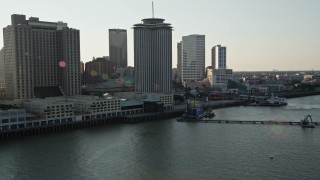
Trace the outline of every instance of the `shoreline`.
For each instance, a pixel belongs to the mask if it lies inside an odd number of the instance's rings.
[[[103,126],[109,124],[135,124],[145,122],[155,121],[169,118],[173,118],[181,116],[185,110],[185,103],[180,105],[174,105],[173,109],[162,112],[152,113],[148,113],[136,114],[128,116],[121,116],[106,118],[99,118],[87,120],[79,121],[69,122],[62,124],[57,124],[41,126],[18,129],[0,132],[0,139],[9,139],[13,138],[45,134],[75,129]],[[237,100],[223,100],[219,101],[210,101],[202,103],[205,107],[209,107],[213,109],[232,107],[244,105],[245,101]],[[294,98],[303,97],[307,96],[320,95],[320,91],[315,92],[310,92],[298,93],[282,95],[281,97]]]

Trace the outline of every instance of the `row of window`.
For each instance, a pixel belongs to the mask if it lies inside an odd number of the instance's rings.
[[[10,123],[21,122],[25,121],[27,119],[24,117],[17,117],[19,118],[2,119],[1,122],[2,124],[6,124],[10,122]]]

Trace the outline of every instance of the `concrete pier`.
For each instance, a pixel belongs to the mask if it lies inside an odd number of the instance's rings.
[[[266,120],[258,121],[260,120],[255,121],[253,120],[247,121],[249,120],[220,120],[214,119],[216,120],[208,119],[197,119],[193,120],[180,118],[176,120],[179,122],[183,122],[198,123],[217,123],[234,124],[256,124],[273,125],[300,125],[301,123],[302,122],[290,121],[280,121]],[[314,122],[314,125],[318,126],[319,124],[320,126],[320,122]]]

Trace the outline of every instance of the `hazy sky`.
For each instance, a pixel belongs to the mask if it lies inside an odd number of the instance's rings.
[[[227,66],[237,71],[250,70],[271,70],[275,69],[282,70],[320,70],[320,0],[154,0],[155,8],[155,17],[163,18],[174,27],[173,36],[173,67],[176,67],[176,43],[181,40],[183,36],[193,34],[206,34],[206,66],[212,65],[210,52],[212,47],[218,44],[227,46]],[[11,14],[25,14],[27,18],[31,16],[38,17],[44,21],[62,21],[67,22],[69,26],[80,30],[81,46],[81,60],[85,62],[97,57],[108,55],[108,28],[123,28],[128,30],[128,55],[129,65],[133,66],[133,24],[140,23],[143,18],[152,17],[151,0],[49,0],[0,0],[0,26],[5,27],[11,23]],[[3,47],[3,38],[1,34],[0,40]]]

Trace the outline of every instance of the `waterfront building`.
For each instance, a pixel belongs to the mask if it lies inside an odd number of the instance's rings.
[[[195,34],[197,35],[182,36],[181,53],[182,62],[181,69],[181,78],[182,82],[191,81],[199,81],[203,79],[205,74],[205,35],[199,35]]]
[[[76,96],[68,98],[68,102],[73,102],[76,110],[79,112],[86,114],[104,114],[108,113],[107,117],[115,116],[117,115],[121,115],[121,112],[120,99],[112,97],[106,97],[90,96],[86,96],[82,95],[80,96]]]
[[[25,128],[25,124],[27,115],[25,111],[26,110],[16,109],[11,109],[9,110],[0,110],[0,132],[5,131],[23,128]]]
[[[23,102],[23,106],[26,110],[34,115],[34,119],[51,119],[53,120],[58,119],[62,119],[66,120],[71,118],[72,119],[74,115],[74,110],[73,103],[71,102],[66,101],[65,98],[57,97],[55,98],[51,98],[41,99],[35,98],[27,100]]]
[[[214,46],[211,50],[212,54],[212,65],[213,69],[226,69],[227,67],[226,51],[226,47],[220,45],[216,45],[218,46]],[[218,67],[217,65],[218,63]]]
[[[85,63],[85,83],[87,84],[91,84],[100,83],[109,79],[109,77],[111,77],[113,73],[115,73],[114,65],[110,60],[108,56],[103,56],[105,57],[93,58],[93,60]]]
[[[80,34],[79,30],[73,29],[68,27],[67,23],[59,22],[50,22],[40,21],[39,18],[31,17],[27,20],[25,15],[17,15],[15,14],[10,17],[12,23],[3,29],[4,43],[5,80],[7,86],[6,97],[10,99],[26,99],[33,98],[35,94],[35,88],[50,87],[55,87],[59,86],[63,93],[68,96],[80,94],[81,92],[80,59]]]
[[[171,83],[172,75],[172,27],[169,23],[164,23],[165,19],[155,18],[149,18],[143,19],[143,23],[135,24],[133,28],[134,30],[134,57],[135,79],[135,91],[139,93],[167,93],[172,92],[172,81]]]
[[[173,105],[173,93],[145,93],[127,92],[116,92],[118,93],[114,93],[114,97],[115,96],[119,98],[128,99],[133,99],[141,101],[143,101],[147,99],[153,99],[162,103],[164,103],[163,104],[164,109],[172,109]]]
[[[123,68],[127,67],[127,30],[123,29],[109,29],[109,54],[111,62],[113,63],[116,68],[120,68],[119,67]]]

